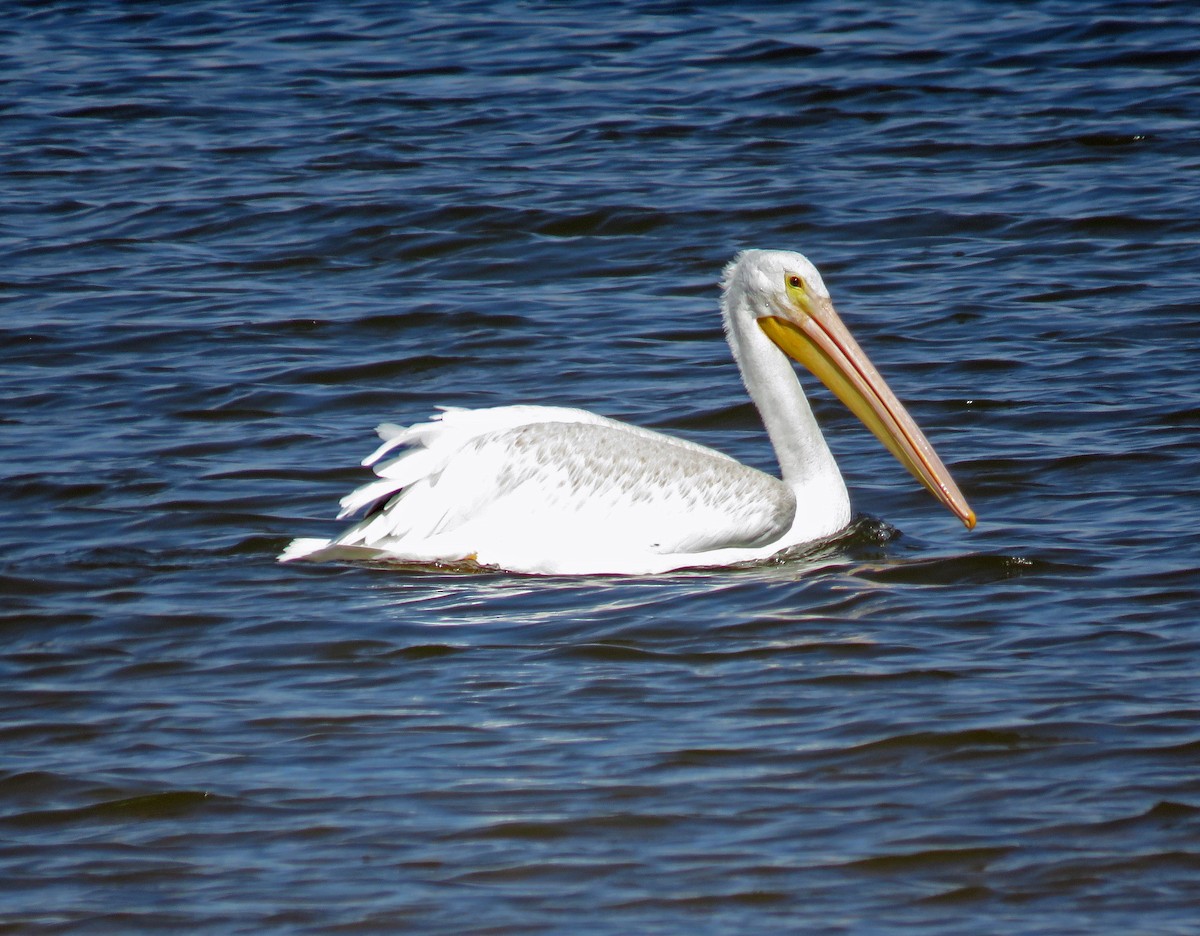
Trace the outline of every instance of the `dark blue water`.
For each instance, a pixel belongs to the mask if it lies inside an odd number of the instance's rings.
[[[1200,496],[1200,313],[1200,16],[1187,3],[829,3],[807,4],[357,3],[6,4],[0,18],[0,924],[45,932],[651,932],[1192,933],[1200,916]],[[812,393],[862,518],[838,544],[800,560],[751,570],[605,579],[420,574],[349,565],[279,566],[273,557],[293,535],[332,535],[337,498],[362,479],[375,423],[422,421],[436,405],[572,404],[676,433],[770,469],[773,457],[721,339],[715,282],[734,251],[751,245],[802,250],[819,265],[844,317],[951,467],[981,520],[968,534],[824,391]]]

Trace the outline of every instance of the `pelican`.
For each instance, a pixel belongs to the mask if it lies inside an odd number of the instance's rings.
[[[428,421],[405,428],[386,423],[377,429],[383,443],[362,462],[379,477],[342,498],[339,520],[367,507],[367,516],[332,540],[296,538],[279,560],[368,559],[437,566],[467,564],[531,574],[655,574],[683,568],[718,567],[766,559],[791,548],[832,536],[849,525],[851,512],[848,490],[788,358],[803,364],[854,412],[911,474],[970,529],[976,516],[929,442],[844,326],[816,267],[799,252],[746,249],[724,269],[721,302],[725,332],[748,393],[758,409],[778,459],[781,479],[749,467],[716,450],[577,409],[526,405],[476,409],[447,408]]]

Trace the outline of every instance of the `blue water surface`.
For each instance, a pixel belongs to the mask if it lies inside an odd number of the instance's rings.
[[[1193,933],[1200,915],[1200,548],[1196,271],[1200,265],[1200,15],[1185,3],[689,3],[9,3],[0,17],[0,924],[17,932],[648,932]],[[946,459],[981,519],[968,534],[822,388],[808,388],[860,514],[846,537],[788,563],[642,578],[544,578],[274,562],[291,536],[332,536],[337,498],[363,479],[376,423],[423,421],[436,407],[541,402],[578,406],[701,441],[769,471],[774,457],[722,340],[716,286],[723,264],[744,246],[800,249],[819,266],[846,321]]]

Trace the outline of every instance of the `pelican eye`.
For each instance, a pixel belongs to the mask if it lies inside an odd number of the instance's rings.
[[[812,314],[814,300],[808,290],[808,285],[801,275],[794,273],[786,273],[785,278],[785,289],[788,300],[792,306],[806,314]]]

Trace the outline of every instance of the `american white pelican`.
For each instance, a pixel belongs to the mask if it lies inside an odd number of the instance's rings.
[[[972,529],[976,517],[929,442],[843,325],[815,266],[796,252],[747,250],[725,268],[721,304],[728,343],[775,450],[783,480],[743,465],[716,450],[576,409],[530,406],[445,410],[430,421],[403,428],[388,423],[377,428],[383,443],[365,461],[379,478],[342,498],[340,519],[368,506],[367,517],[332,540],[296,539],[279,559],[378,559],[420,564],[471,563],[515,572],[550,574],[641,574],[755,561],[840,531],[852,518],[847,488],[787,357],[795,358],[830,388],[936,498]]]

